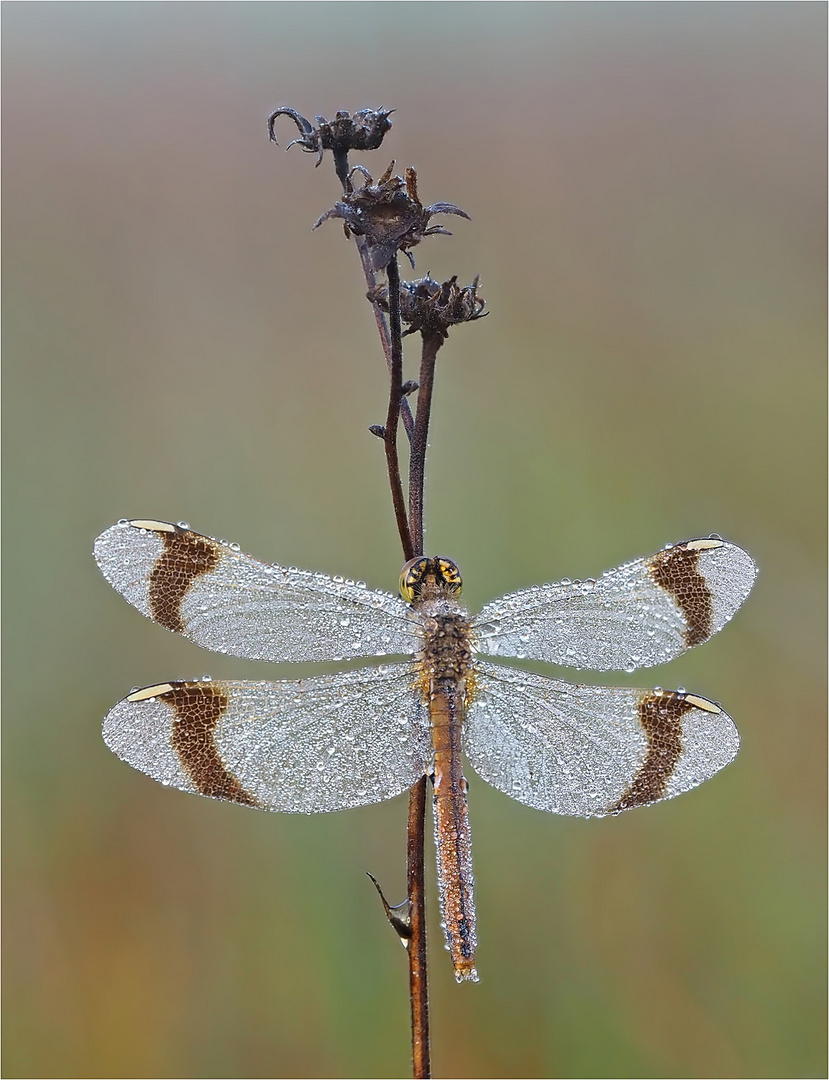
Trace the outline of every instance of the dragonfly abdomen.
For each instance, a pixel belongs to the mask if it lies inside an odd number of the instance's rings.
[[[465,780],[462,773],[461,743],[464,709],[464,687],[454,682],[434,685],[430,697],[430,711],[434,757],[433,773],[435,842],[442,917],[447,942],[457,979],[477,979],[474,963],[476,936],[470,830]]]
[[[427,636],[420,659],[423,684],[428,693],[433,748],[434,824],[442,921],[457,980],[477,979],[474,963],[476,936],[470,830],[466,792],[467,787],[462,768],[461,743],[468,681],[472,666],[469,623],[465,615],[458,610],[434,615],[433,630]]]

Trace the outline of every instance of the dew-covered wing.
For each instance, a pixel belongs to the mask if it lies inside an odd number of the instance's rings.
[[[338,660],[354,656],[375,656],[416,652],[420,646],[419,618],[400,598],[322,574],[265,564],[239,551],[236,547],[166,522],[136,520],[117,523],[96,539],[94,553],[104,577],[138,610],[166,628],[186,636],[200,646],[234,656],[272,661]]]
[[[724,626],[746,598],[758,571],[750,556],[739,547],[718,539],[700,539],[684,542],[606,572],[598,579],[548,584],[510,594],[485,606],[472,623],[478,651],[491,655],[534,658],[566,666],[599,670],[627,670],[660,664],[705,641]]]
[[[480,776],[499,790],[528,806],[556,813],[586,817],[603,816],[673,797],[698,785],[729,763],[737,753],[740,739],[730,717],[715,704],[703,698],[680,692],[575,685],[510,668],[480,663],[476,665],[474,697],[467,710],[464,745],[469,760]]]
[[[126,762],[164,784],[187,791],[269,810],[306,813],[342,810],[389,799],[410,787],[427,770],[431,746],[428,710],[413,689],[414,674],[411,663],[387,665],[294,681],[266,682],[214,681],[170,682],[134,692],[114,706],[104,720],[103,737],[110,749]]]

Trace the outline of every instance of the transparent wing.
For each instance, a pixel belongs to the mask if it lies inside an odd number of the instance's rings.
[[[746,598],[758,570],[749,555],[737,546],[717,539],[699,539],[677,544],[653,555],[605,572],[598,580],[562,582],[535,587],[506,596],[485,606],[473,622],[478,651],[492,655],[534,658],[566,666],[599,670],[628,670],[662,663],[705,641],[725,625]]]
[[[421,647],[420,618],[399,598],[338,578],[259,562],[230,545],[166,522],[136,520],[119,522],[96,539],[94,555],[105,578],[139,611],[168,629],[181,634],[205,648],[239,657],[276,661],[338,660],[354,656],[375,656],[415,652]]]
[[[126,762],[164,784],[187,791],[269,810],[308,813],[340,810],[389,799],[410,787],[427,769],[431,747],[428,711],[414,691],[412,664],[395,664],[296,681],[267,682],[203,681],[169,683],[136,691],[115,705],[104,720],[103,737],[110,749]]]
[[[735,758],[740,740],[730,717],[711,701],[685,693],[575,685],[506,667],[476,664],[476,694],[467,711],[464,744],[469,761],[482,778],[507,795],[531,807],[551,812],[584,817],[603,816],[676,796],[709,778]]]

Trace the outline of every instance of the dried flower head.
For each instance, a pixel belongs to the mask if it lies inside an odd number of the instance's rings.
[[[400,285],[400,303],[401,319],[408,327],[404,334],[420,332],[426,335],[440,334],[443,338],[448,336],[449,327],[464,322],[474,321],[489,313],[484,310],[486,301],[477,295],[479,280],[477,274],[471,285],[462,287],[457,284],[457,275],[442,283],[438,283],[428,274],[423,278],[413,281],[402,281]],[[368,294],[370,299],[388,312],[388,286],[379,286]]]
[[[416,171],[408,167],[404,178],[393,174],[393,160],[377,184],[363,166],[356,166],[350,173],[361,172],[366,182],[358,189],[345,191],[341,200],[317,220],[314,229],[329,218],[335,217],[344,220],[347,235],[351,233],[367,237],[375,270],[385,268],[398,251],[406,251],[418,244],[425,236],[436,234],[452,235],[442,226],[429,226],[430,217],[439,213],[450,213],[469,219],[469,215],[452,203],[436,203],[424,208],[418,197]]]
[[[320,164],[325,150],[331,150],[334,154],[346,155],[350,150],[369,151],[379,148],[385,134],[392,126],[389,116],[396,110],[374,109],[362,109],[352,116],[346,111],[338,111],[334,119],[330,122],[319,116],[315,117],[316,127],[294,109],[287,107],[279,107],[268,117],[268,128],[270,140],[276,143],[274,124],[277,116],[286,115],[293,120],[301,134],[286,147],[299,144],[305,152],[318,154],[316,166]]]

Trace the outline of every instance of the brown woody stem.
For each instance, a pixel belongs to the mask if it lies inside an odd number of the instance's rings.
[[[414,1080],[422,1080],[431,1076],[430,1065],[428,994],[424,876],[424,836],[425,830],[426,776],[423,776],[410,791],[407,836],[407,889],[410,908],[409,922],[411,934],[407,947],[409,959],[413,1073]]]
[[[387,267],[389,306],[389,321],[378,303],[372,305],[390,379],[389,405],[384,435],[384,440],[392,498],[405,561],[423,551],[423,482],[432,379],[430,374],[427,396],[418,395],[418,418],[422,417],[422,435],[418,442],[412,410],[403,394],[399,267],[396,255]],[[407,944],[409,967],[413,1073],[414,1080],[427,1080],[431,1075],[426,930],[424,861],[426,787],[427,779],[425,775],[411,788],[407,824],[407,889],[410,935]],[[417,500],[407,519],[397,447],[397,431],[401,418],[410,446],[410,476],[416,459]],[[377,282],[368,244],[363,236],[355,236],[368,292],[376,288]],[[347,156],[335,156],[335,168],[344,190],[351,189]],[[387,916],[393,928],[396,920],[383,898]],[[434,350],[431,363],[433,368],[438,345]],[[413,544],[412,531],[418,536],[417,544]]]
[[[391,494],[405,561],[411,560],[414,553],[400,471],[397,444],[397,435],[403,398],[402,361],[402,337],[400,315],[400,283],[398,262],[396,254],[389,263],[387,268],[391,349],[389,404],[384,438]]]
[[[388,369],[391,373],[392,359],[391,338],[385,314],[378,303],[372,303],[376,323]],[[376,275],[372,264],[367,242],[363,236],[355,237],[367,287],[369,293],[373,292],[377,285]],[[400,407],[400,413],[405,431],[410,443],[413,437],[414,421],[408,401],[403,397]]]
[[[436,356],[444,340],[443,335],[438,333],[423,334],[416,416],[410,451],[409,476],[409,521],[413,547],[416,554],[424,554],[423,519],[423,509],[425,466]]]

